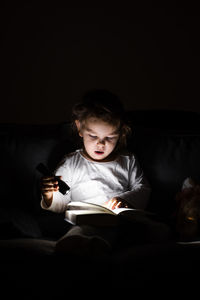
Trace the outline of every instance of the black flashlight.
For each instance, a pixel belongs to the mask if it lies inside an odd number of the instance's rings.
[[[64,181],[59,178],[56,177],[57,181],[58,181],[59,191],[64,195],[68,194],[70,189],[70,188]],[[48,168],[42,163],[40,163],[36,168],[39,172],[45,176],[54,176],[54,174],[52,174]]]

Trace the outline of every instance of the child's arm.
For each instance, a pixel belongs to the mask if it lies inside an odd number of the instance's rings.
[[[129,206],[138,209],[144,209],[146,208],[148,203],[151,190],[150,186],[148,182],[143,173],[143,172],[133,155],[130,159],[129,174],[129,187],[128,191],[119,195],[119,197],[129,203]]]
[[[125,192],[118,195],[116,195],[116,197],[121,199],[130,207],[138,209],[144,209],[146,208],[148,203],[151,190],[149,184],[144,176],[143,172],[140,167],[134,156],[131,156],[128,170],[127,170],[129,175],[128,190]]]

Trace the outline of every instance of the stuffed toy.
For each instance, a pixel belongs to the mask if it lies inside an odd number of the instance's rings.
[[[199,226],[200,222],[200,185],[194,182],[195,181],[191,178],[187,178],[183,183],[182,189],[176,196],[176,208],[177,206],[176,213],[176,231],[180,239],[185,239],[183,240],[191,239],[195,239],[199,236],[200,230]]]

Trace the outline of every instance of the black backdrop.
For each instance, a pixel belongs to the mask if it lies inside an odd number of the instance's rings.
[[[199,11],[192,1],[187,3],[172,1],[140,1],[132,6],[124,4],[109,6],[99,2],[91,6],[74,4],[62,6],[56,1],[52,4],[27,0],[23,2],[15,1],[1,1],[0,19],[1,41],[1,99],[0,122],[33,123],[48,123],[64,121],[70,117],[70,111],[73,104],[86,90],[93,88],[106,88],[118,94],[128,110],[143,109],[178,109],[200,111],[199,96]]]

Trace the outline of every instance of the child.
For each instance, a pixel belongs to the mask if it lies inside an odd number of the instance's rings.
[[[69,201],[86,201],[102,205],[112,209],[119,207],[130,207],[142,209],[146,208],[148,201],[150,192],[150,188],[133,154],[127,153],[126,148],[126,139],[131,130],[126,122],[124,110],[122,104],[116,96],[108,91],[104,90],[95,90],[85,94],[81,102],[75,105],[73,109],[72,116],[73,123],[82,141],[82,148],[72,153],[67,155],[55,172],[55,176],[60,176],[70,187],[70,192],[66,195],[62,195],[59,191],[58,183],[55,177],[43,177],[41,186],[42,198],[41,204],[42,208],[56,212],[64,212],[67,208]],[[65,249],[67,251],[75,251],[76,248],[82,251],[88,247],[96,250],[110,247],[110,243],[115,233],[111,234],[112,238],[110,240],[110,230],[102,229],[86,226],[74,226],[57,244],[57,249]]]

